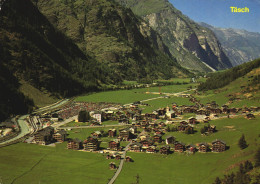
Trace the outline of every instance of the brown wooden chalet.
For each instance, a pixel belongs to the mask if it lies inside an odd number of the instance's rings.
[[[199,152],[207,152],[211,149],[209,149],[209,145],[206,143],[200,143],[199,146],[199,150],[198,148]]]
[[[224,141],[220,140],[216,140],[212,142],[212,152],[222,152],[226,150],[226,143]]]
[[[161,134],[157,134],[153,136],[153,138],[154,142],[159,143],[163,142],[162,141],[162,135]]]
[[[175,137],[170,135],[166,137],[165,136],[165,140],[166,144],[174,144],[175,142]]]
[[[99,149],[100,143],[97,138],[92,137],[88,137],[84,142],[83,144],[84,150],[91,151],[95,151]]]
[[[117,154],[115,157],[116,160],[121,160],[121,158],[122,158],[120,154]]]
[[[128,141],[128,140],[133,138],[133,134],[131,133],[129,129],[123,129],[119,130],[119,139],[126,141]]]
[[[66,140],[67,132],[66,131],[62,129],[63,130],[60,130],[53,134],[53,139],[57,142],[64,142]]]
[[[157,152],[156,147],[155,145],[152,145],[150,146],[146,149],[147,154],[148,153],[156,153]]]
[[[77,139],[72,139],[68,140],[67,147],[67,149],[71,149],[76,150],[82,149],[82,141],[76,138]]]
[[[116,137],[116,129],[109,129],[108,132],[108,136],[111,137]]]
[[[47,127],[37,132],[34,136],[34,140],[37,144],[46,145],[47,145],[53,142],[53,140],[54,128],[50,126]]]
[[[191,153],[195,153],[197,149],[196,150],[196,146],[192,144],[190,144],[186,146],[186,151]]]
[[[130,156],[126,156],[125,161],[128,162],[133,162],[132,158]]]
[[[107,156],[106,154],[106,159],[114,159],[114,156],[112,154],[108,154]]]
[[[147,140],[143,140],[140,142],[142,145],[143,150],[144,149],[146,149],[150,146],[153,145],[153,141],[149,139],[148,140],[146,139]]]
[[[254,119],[256,117],[251,113],[248,114],[244,117],[247,119]]]
[[[166,113],[166,108],[162,108],[157,110],[159,116],[164,116]]]
[[[164,146],[160,148],[160,153],[163,154],[167,154],[167,156],[170,152],[170,147],[168,146]]]
[[[109,165],[109,168],[113,170],[116,169],[117,169],[116,164],[113,162],[112,161]]]
[[[131,144],[129,148],[129,151],[136,152],[141,152],[141,150],[142,144],[137,142],[135,142]]]
[[[100,131],[96,131],[92,133],[91,132],[91,136],[100,138],[101,136],[102,138],[102,135]]]
[[[181,143],[182,142],[177,142],[177,144],[176,142],[174,146],[175,150],[175,151],[180,152],[184,152],[185,150],[185,144]]]
[[[120,142],[116,140],[115,141],[111,141],[109,142],[109,146],[110,150],[118,150],[120,146]]]
[[[189,124],[197,124],[198,123],[196,118],[193,117],[188,119]]]

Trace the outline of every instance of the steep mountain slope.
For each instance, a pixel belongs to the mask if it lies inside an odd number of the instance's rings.
[[[205,23],[200,23],[200,25],[208,28],[212,30],[215,34],[223,47],[225,52],[231,61],[234,67],[235,66],[243,63],[260,57],[260,35],[259,33],[249,32],[244,30],[234,29],[228,28],[230,29],[218,28],[214,27]]]
[[[223,87],[227,85],[233,81],[246,75],[252,71],[255,70],[250,77],[251,78],[248,82],[247,87],[252,88],[253,88],[259,91],[260,89],[260,69],[259,71],[260,65],[260,58],[253,61],[242,64],[222,72],[214,73],[210,76],[210,77],[206,82],[199,85],[198,89],[201,90],[206,90],[217,89]]]
[[[132,9],[134,13],[140,16],[149,23],[149,25],[157,31],[161,35],[164,42],[169,48],[171,53],[176,56],[177,60],[181,65],[191,69],[196,69],[202,71],[208,71],[205,66],[202,62],[217,70],[222,69],[228,68],[232,66],[229,60],[223,51],[222,48],[217,39],[212,31],[199,25],[191,20],[176,9],[172,5],[168,0],[116,0],[121,4]]]
[[[124,79],[134,80],[144,78],[169,78],[175,76],[185,76],[190,73],[181,67],[175,60],[170,53],[168,48],[163,43],[159,35],[154,31],[144,22],[133,14],[131,10],[123,7],[111,0],[93,0],[89,1],[81,0],[51,0],[47,1],[43,0],[38,0],[36,4],[40,11],[60,30],[68,36],[85,52],[89,52],[101,63],[103,63],[112,70],[114,75],[120,76]]]
[[[0,40],[1,70],[0,74],[1,84],[1,98],[0,103],[1,119],[11,114],[23,113],[31,109],[32,102],[20,92],[20,80],[29,85],[43,92],[44,91],[53,96],[62,97],[74,95],[89,91],[96,90],[106,83],[114,82],[114,75],[102,66],[98,65],[95,60],[85,54],[69,39],[60,32],[56,30],[29,0],[8,0],[1,6],[0,17]]]

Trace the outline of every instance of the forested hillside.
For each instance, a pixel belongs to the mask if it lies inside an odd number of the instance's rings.
[[[256,60],[240,65],[228,70],[221,72],[211,74],[209,78],[208,78],[206,82],[199,85],[198,90],[203,91],[201,90],[206,90],[217,89],[223,87],[227,85],[233,81],[239,78],[244,76],[250,72],[254,69],[258,69],[260,66],[260,59],[256,59]],[[256,74],[251,76],[251,80],[248,83],[248,85],[253,86],[259,85],[260,83],[260,79],[259,72],[256,72]]]
[[[84,52],[89,53],[101,63],[105,64],[107,68],[112,70],[114,75],[120,76],[124,79],[133,80],[146,78],[151,79],[187,76],[189,72],[181,67],[176,61],[169,51],[168,47],[163,43],[161,37],[153,30],[141,19],[135,16],[131,10],[123,7],[111,0],[92,0],[88,1],[82,0],[48,0],[50,1],[40,0],[35,3],[41,12],[60,30],[73,40]]]
[[[37,9],[30,0],[8,0],[2,5],[0,13],[0,44],[1,66],[1,118],[6,117],[11,114],[23,113],[30,109],[27,105],[31,106],[31,100],[29,100],[23,94],[19,92],[20,80],[25,81],[34,87],[42,91],[46,91],[53,96],[60,97],[70,96],[90,91],[98,90],[103,85],[122,81],[121,79],[106,68],[101,64],[96,62],[95,59],[84,53],[68,38],[62,33],[54,28],[44,16]]]

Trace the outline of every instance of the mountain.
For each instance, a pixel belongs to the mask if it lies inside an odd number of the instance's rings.
[[[239,78],[242,78],[250,73],[249,80],[245,82],[246,87],[246,88],[250,89],[251,88],[255,90],[255,91],[259,91],[260,89],[260,58],[257,59],[246,63],[245,63],[224,71],[222,72],[218,72],[211,74],[211,76],[203,83],[198,86],[198,90],[202,91],[203,90],[209,90],[221,88],[228,85],[229,84]],[[240,85],[242,85],[241,82]]]
[[[146,20],[149,25],[160,34],[164,43],[168,46],[171,53],[175,56],[177,60],[181,65],[190,69],[195,69],[201,71],[206,71],[223,69],[233,67],[229,60],[225,53],[224,53],[220,44],[212,31],[199,25],[184,15],[179,11],[167,0],[117,0],[120,4],[125,6],[131,8],[134,13],[139,16]]]
[[[212,26],[205,23],[200,23],[200,25],[208,28],[212,30],[215,34],[223,47],[225,52],[230,59],[234,67],[235,66],[241,64],[245,62],[253,60],[260,57],[260,33],[249,32],[245,30],[234,29],[230,28],[226,29],[222,28],[217,28]]]
[[[115,76],[119,76],[123,79],[134,80],[146,78],[153,78],[151,79],[161,78],[168,79],[166,78],[186,76],[191,73],[180,66],[170,52],[168,48],[163,42],[161,37],[141,19],[135,16],[131,10],[123,7],[111,0],[91,0],[87,1],[83,0],[38,0],[34,3],[39,9],[57,29],[61,31],[74,41],[83,52],[89,53],[100,63],[104,64],[112,71]]]
[[[91,91],[95,91],[103,87],[101,86],[121,81],[111,71],[99,63],[93,58],[80,50],[69,38],[52,26],[52,25],[38,10],[30,0],[8,0],[1,5],[0,16],[0,53],[1,57],[0,68],[1,97],[0,104],[0,116],[1,120],[11,114],[16,114],[28,112],[32,109],[34,99],[29,99],[34,97],[33,91],[38,90],[39,94],[38,98],[45,96],[49,96],[49,98],[57,98],[71,96]],[[29,86],[31,90],[27,97],[24,93],[24,86]]]

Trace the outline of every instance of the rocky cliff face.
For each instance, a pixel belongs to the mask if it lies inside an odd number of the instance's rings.
[[[110,70],[114,72],[114,75],[124,79],[133,80],[145,78],[168,78],[176,76],[185,76],[190,73],[180,66],[170,52],[168,48],[163,42],[161,37],[145,22],[141,19],[135,16],[132,11],[110,0],[92,0],[88,1],[78,0],[75,1],[71,0],[64,1],[56,0],[48,0],[50,1],[40,0],[36,3],[39,9],[48,19],[52,23],[60,30],[72,39],[80,47],[82,51],[89,53],[97,60],[101,63],[105,64]]]
[[[228,28],[230,29],[218,28],[214,27],[205,23],[201,23],[199,24],[210,29],[215,33],[218,39],[223,47],[225,52],[230,59],[233,65],[235,66],[243,63],[249,61],[253,60],[260,57],[260,34],[258,33],[250,32],[243,30],[234,29]]]
[[[207,71],[210,69],[202,63],[205,63],[215,70],[221,69],[228,68],[232,66],[228,58],[223,51],[221,46],[217,39],[212,31],[199,25],[191,20],[176,9],[166,0],[117,0],[122,4],[132,9],[134,13],[140,16],[149,23],[150,26],[158,32],[161,36],[164,42],[169,48],[170,52],[176,57],[178,62],[183,66],[191,69],[195,68],[200,71]]]

